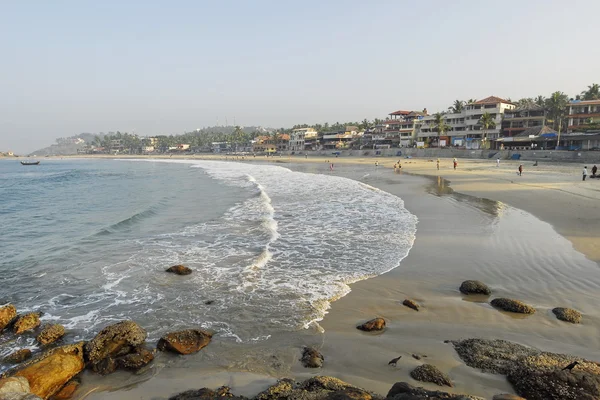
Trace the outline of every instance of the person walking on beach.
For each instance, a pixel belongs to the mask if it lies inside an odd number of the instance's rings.
[[[497,158],[496,163],[497,167],[499,167],[500,163],[500,158]]]
[[[583,171],[583,179],[581,180],[585,181],[588,174],[587,167],[588,166],[584,166]]]
[[[519,164],[518,171],[519,176],[522,176],[523,167],[522,163],[520,166]]]
[[[457,160],[455,157],[453,160],[453,167],[455,171],[457,167],[458,162],[457,164]]]
[[[592,177],[595,178],[597,173],[598,168],[597,167],[595,164],[592,168]]]
[[[438,157],[436,164],[437,168],[438,171],[440,166],[440,161]]]
[[[375,163],[376,168],[378,168],[379,164],[377,160]]]
[[[330,169],[332,172],[334,168],[334,164],[332,162],[330,165]]]

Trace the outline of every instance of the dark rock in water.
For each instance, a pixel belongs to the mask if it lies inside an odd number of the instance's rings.
[[[518,394],[529,400],[554,399],[569,400],[582,399],[600,399],[600,367],[598,363],[562,354],[543,352],[536,349],[501,340],[468,339],[460,341],[453,342],[454,347],[462,360],[469,366],[481,369],[485,372],[500,373],[506,375]],[[577,367],[571,371],[562,369],[574,361],[578,362]]]
[[[429,382],[434,383],[440,386],[444,386],[454,387],[449,377],[443,373],[436,367],[430,364],[424,364],[415,368],[410,374],[413,379],[424,382]]]
[[[419,305],[414,301],[409,299],[405,299],[402,304],[407,307],[412,309],[416,311],[419,311]]]
[[[305,347],[302,356],[301,360],[305,368],[317,368],[322,367],[324,361],[324,357],[320,352],[315,349],[311,347]]]
[[[178,394],[169,398],[169,400],[219,400],[224,399],[233,400],[244,399],[244,397],[239,397],[234,395],[230,393],[230,387],[224,386],[214,390],[204,388],[196,390],[190,390]]]
[[[509,394],[499,394],[493,396],[492,400],[527,400],[517,395]]]
[[[204,304],[206,305],[210,305],[214,303],[216,301],[212,300],[206,300]]]
[[[182,265],[176,265],[168,268],[166,271],[167,272],[173,273],[179,275],[188,275],[192,273],[191,269]]]
[[[459,290],[464,294],[475,294],[490,295],[491,291],[489,287],[483,283],[479,281],[475,280],[469,280],[462,282]]]
[[[421,360],[422,357],[420,355],[416,354],[412,354],[412,357],[417,360]]]
[[[124,355],[122,350],[125,349],[129,352],[130,348],[143,344],[147,336],[146,331],[133,321],[124,321],[108,326],[103,329],[90,341],[85,346],[86,359],[93,364],[97,363],[107,357],[114,357],[120,355]]]
[[[165,350],[184,355],[191,354],[197,352],[210,343],[212,336],[212,334],[206,331],[198,329],[191,329],[187,330],[170,333],[164,336],[158,341],[157,348],[162,351],[166,351]]]
[[[52,397],[52,400],[67,400],[72,398],[75,392],[81,384],[78,381],[72,380],[66,384],[62,389]]]
[[[31,358],[32,354],[31,350],[27,349],[22,349],[14,352],[10,354],[3,359],[3,362],[9,364],[17,364],[22,362]]]
[[[492,306],[508,312],[520,313],[523,314],[533,314],[536,310],[532,307],[520,301],[506,298],[495,298],[490,303]]]
[[[17,314],[16,308],[12,304],[8,304],[0,308],[0,332],[3,330],[16,318]]]
[[[29,313],[19,317],[18,316],[13,328],[15,334],[21,334],[24,332],[37,328],[41,323],[39,318],[40,318],[41,313],[37,312],[32,312],[34,313]]]
[[[576,324],[580,323],[582,317],[580,313],[574,309],[558,307],[552,310],[552,311],[558,319],[564,321]]]
[[[465,399],[474,400],[484,400],[482,398],[461,394],[454,394],[438,391],[433,391],[427,390],[421,387],[416,387],[404,382],[397,382],[392,387],[387,394],[386,399],[391,400],[461,400]]]
[[[343,390],[330,393],[326,398],[326,400],[372,400],[371,394],[361,389],[355,388],[348,388]]]
[[[117,367],[117,363],[113,358],[109,356],[104,358],[96,363],[92,364],[92,370],[96,373],[103,375],[108,375],[116,371]]]
[[[364,331],[378,331],[382,330],[386,327],[386,323],[384,319],[382,318],[376,318],[362,324],[358,326],[357,325],[357,329]]]
[[[130,354],[120,357],[115,360],[118,368],[127,370],[131,370],[136,371],[140,369],[150,363],[154,358],[154,352],[140,345],[135,351]]]
[[[290,398],[294,390],[295,386],[295,382],[293,379],[285,378],[280,380],[275,384],[271,386],[264,391],[255,396],[254,400],[269,400],[286,399]]]
[[[64,336],[65,332],[65,328],[59,324],[48,325],[44,326],[41,333],[37,337],[37,341],[42,345],[47,345],[52,343]]]

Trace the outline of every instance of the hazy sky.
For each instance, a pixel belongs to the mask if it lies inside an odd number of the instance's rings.
[[[55,138],[84,132],[133,131],[141,135],[176,133],[225,122],[252,125],[279,127],[302,123],[317,123],[380,118],[397,109],[444,110],[456,99],[481,98],[492,95],[515,99],[562,90],[572,97],[593,83],[600,83],[600,56],[598,42],[600,35],[600,1],[519,0],[515,1],[284,1],[92,1],[0,0],[0,151],[28,152],[53,143]]]

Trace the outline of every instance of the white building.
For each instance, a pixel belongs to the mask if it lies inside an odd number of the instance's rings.
[[[464,109],[461,113],[444,114],[444,119],[449,128],[444,136],[438,136],[434,120],[435,116],[427,116],[422,119],[417,133],[418,141],[425,142],[437,147],[452,146],[464,147],[468,149],[473,149],[490,148],[490,143],[500,137],[504,112],[515,108],[515,104],[495,96],[491,96],[484,99],[466,105]],[[495,123],[495,127],[486,129],[480,124],[480,119],[484,113],[489,113]]]
[[[318,132],[312,128],[298,128],[293,130],[290,134],[289,146],[289,150],[294,152],[301,151],[305,151],[305,141],[306,137],[312,138],[316,138]]]

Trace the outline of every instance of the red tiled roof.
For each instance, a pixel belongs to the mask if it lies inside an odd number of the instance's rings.
[[[513,104],[513,103],[507,100],[494,96],[490,96],[488,97],[470,104],[480,105],[491,104],[505,103],[508,104]]]
[[[398,111],[393,112],[388,115],[407,115],[411,113],[411,111],[402,110],[398,110]]]

